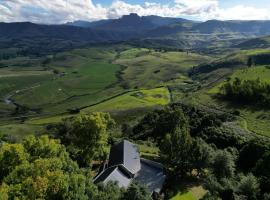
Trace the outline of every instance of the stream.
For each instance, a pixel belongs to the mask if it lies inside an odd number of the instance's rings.
[[[40,87],[40,84],[37,85],[36,85],[26,88],[19,90],[14,91],[16,92],[12,92],[5,97],[4,96],[4,101],[6,105],[12,105],[16,107],[23,107],[23,106],[15,102],[15,100],[11,98],[17,94],[24,92],[28,90],[34,89],[35,88]]]

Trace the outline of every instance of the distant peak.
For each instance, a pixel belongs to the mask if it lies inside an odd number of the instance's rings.
[[[128,15],[123,15],[122,18],[140,18],[140,16],[136,13],[131,13]]]

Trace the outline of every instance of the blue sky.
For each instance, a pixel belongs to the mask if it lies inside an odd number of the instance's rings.
[[[130,13],[136,13],[141,16],[152,15],[156,15],[170,17],[181,17],[203,21],[212,19],[227,20],[270,20],[270,0],[145,0],[65,0],[0,0],[0,21],[6,22],[23,21],[29,21],[37,23],[55,24],[64,23],[69,21],[82,20],[93,21],[102,19],[117,18]]]

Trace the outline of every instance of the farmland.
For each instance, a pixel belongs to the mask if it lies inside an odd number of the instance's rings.
[[[4,125],[9,124],[11,120],[16,124],[22,117],[25,122],[24,127],[31,126],[35,123],[40,125],[57,122],[70,115],[70,110],[78,109],[82,112],[104,111],[116,113],[142,108],[165,105],[171,102],[171,95],[167,87],[190,82],[187,72],[192,67],[210,59],[209,57],[193,53],[170,51],[159,52],[153,49],[141,48],[135,48],[125,45],[112,45],[89,48],[77,49],[67,52],[63,52],[39,58],[33,57],[18,57],[0,61],[5,67],[0,69],[0,93],[2,101],[0,104],[0,114],[3,119],[1,123]],[[16,106],[11,103],[7,104],[6,100],[10,100],[21,107],[15,111]],[[16,130],[18,130],[15,125],[12,131],[16,136]],[[2,130],[6,130],[4,126]]]

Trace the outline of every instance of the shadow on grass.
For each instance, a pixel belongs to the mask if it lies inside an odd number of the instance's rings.
[[[168,175],[167,179],[165,183],[164,190],[163,188],[165,195],[165,199],[170,199],[180,193],[183,194],[188,193],[190,189],[190,188],[202,185],[202,181],[195,177],[193,177],[177,178],[178,177]]]

